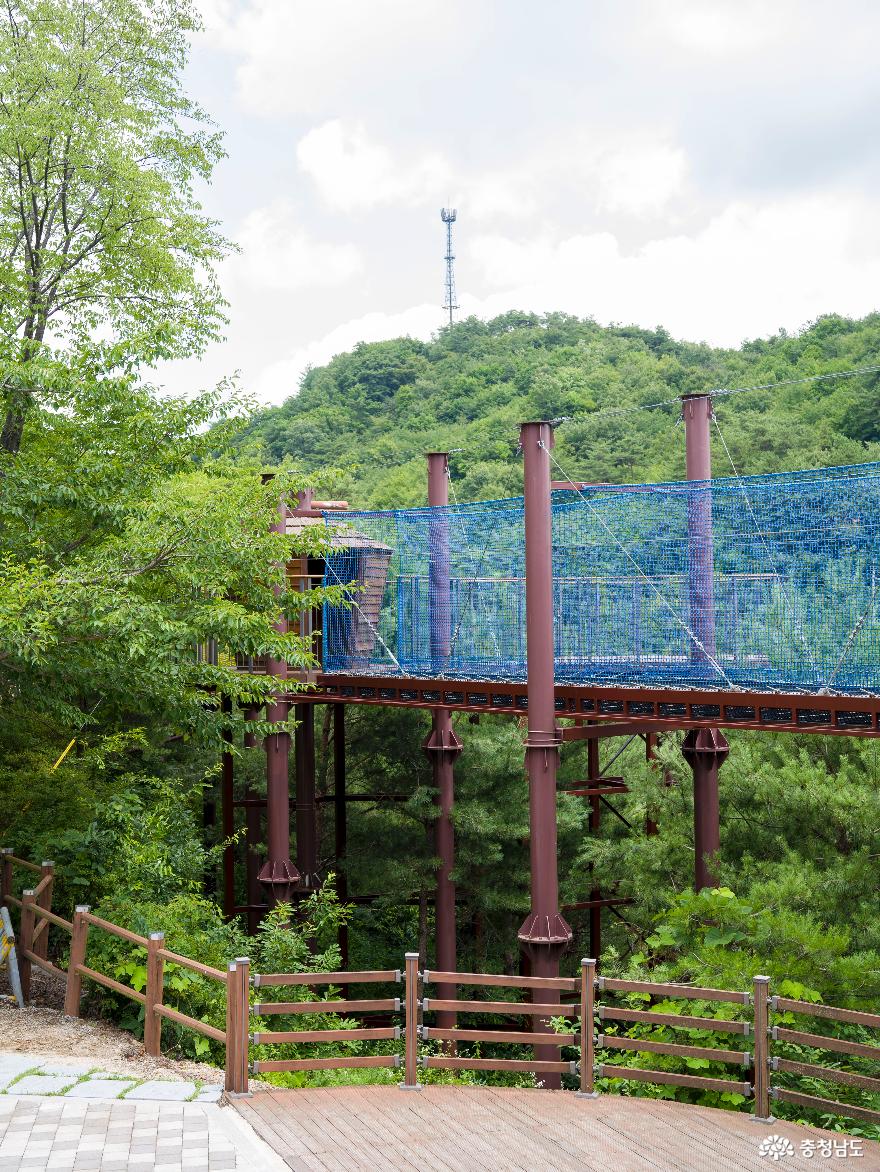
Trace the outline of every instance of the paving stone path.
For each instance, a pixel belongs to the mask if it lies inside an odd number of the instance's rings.
[[[0,1053],[0,1172],[51,1170],[61,1172],[147,1172],[154,1167],[162,1172],[266,1172],[287,1167],[236,1113],[219,1105],[220,1086],[201,1088],[194,1082],[153,1080],[144,1081],[94,1068],[91,1064],[46,1062],[38,1056]]]

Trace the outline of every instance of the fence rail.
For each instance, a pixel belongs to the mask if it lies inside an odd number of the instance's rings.
[[[773,1101],[880,1124],[880,1109],[810,1093],[785,1084],[786,1079],[806,1079],[835,1088],[880,1096],[880,1046],[858,1037],[844,1037],[791,1028],[793,1014],[863,1031],[880,1029],[880,1014],[771,995],[769,977],[755,976],[750,992],[670,983],[596,977],[595,960],[582,960],[579,976],[552,978],[418,969],[418,953],[406,953],[404,968],[348,972],[251,974],[248,958],[235,958],[224,971],[166,949],[162,932],[144,936],[95,915],[88,906],[78,906],[71,921],[51,909],[55,877],[54,863],[35,864],[0,848],[0,905],[20,909],[19,959],[23,996],[28,1001],[33,965],[65,982],[65,1014],[79,1016],[83,980],[92,981],[144,1007],[144,1047],[151,1056],[160,1054],[162,1020],[171,1021],[225,1046],[226,1090],[246,1094],[250,1073],[405,1067],[402,1088],[418,1089],[418,1068],[578,1075],[579,1094],[594,1097],[596,1078],[741,1094],[752,1101],[754,1117],[767,1121]],[[226,987],[225,1029],[192,1017],[164,1003],[165,963],[177,965]],[[146,952],[146,986],[143,993],[87,965],[87,951],[91,930],[104,931]],[[403,1014],[401,1025],[350,1028],[251,1030],[251,1021],[264,1017],[363,1014]],[[741,1079],[597,1062],[596,1050],[701,1060],[744,1069]],[[258,1059],[249,1064],[250,1046],[395,1043],[403,1039],[403,1052]],[[739,1019],[609,1005],[607,998],[633,995],[742,1007]],[[685,1044],[650,1035],[658,1028],[705,1031],[744,1039],[745,1048]],[[524,991],[539,1000],[487,1000],[425,996],[429,985],[453,991],[459,986]],[[250,987],[261,988],[327,989],[332,1000],[251,1001]],[[404,997],[384,996],[339,999],[331,986],[405,983]],[[826,1065],[787,1046],[877,1062],[876,1074]],[[457,1045],[532,1046],[531,1058],[457,1053]],[[50,925],[71,937],[67,970],[48,959]],[[521,1030],[504,1021],[459,1026],[459,1014],[526,1019]],[[38,882],[13,894],[14,870],[41,876]],[[571,1025],[559,1033],[550,1028],[550,1018],[567,1018]],[[420,1043],[443,1043],[441,1053],[420,1053]],[[562,1047],[576,1052],[580,1060],[562,1057]],[[439,1014],[436,1024],[425,1024],[425,1014]],[[562,993],[574,994],[577,1001],[560,1003]],[[628,1036],[643,1030],[648,1036]]]

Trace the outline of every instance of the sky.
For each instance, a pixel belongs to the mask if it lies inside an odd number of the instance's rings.
[[[880,307],[880,148],[878,138],[880,4],[868,0],[510,0],[200,0],[206,29],[195,38],[187,88],[226,132],[227,157],[200,198],[240,250],[223,264],[219,277],[230,307],[227,337],[199,360],[163,366],[158,380],[174,393],[195,390],[238,371],[244,388],[267,404],[295,395],[303,371],[359,343],[406,335],[428,339],[443,325],[445,231],[439,208],[456,206],[455,245],[459,316],[491,317],[508,310],[563,311],[600,321],[665,327],[678,337],[724,346],[802,326],[824,312],[862,315]]]

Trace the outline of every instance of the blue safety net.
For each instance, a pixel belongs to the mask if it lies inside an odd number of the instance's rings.
[[[880,693],[880,628],[877,593],[880,582],[880,463],[856,466],[699,482],[594,487],[552,494],[552,543],[556,680],[569,683]],[[446,507],[327,515],[335,547],[327,562],[325,583],[349,586],[350,607],[325,607],[323,649],[325,672],[480,680],[526,679],[526,598],[523,500],[518,498]]]

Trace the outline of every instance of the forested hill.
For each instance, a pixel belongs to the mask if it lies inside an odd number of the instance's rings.
[[[342,468],[343,480],[337,487],[357,506],[390,507],[425,503],[424,451],[458,449],[452,469],[459,500],[510,496],[520,492],[521,468],[515,456],[519,420],[570,416],[558,433],[557,458],[570,475],[609,482],[659,480],[683,476],[683,447],[676,406],[629,410],[689,392],[778,381],[880,363],[880,313],[858,320],[828,315],[794,336],[784,333],[731,350],[675,340],[664,330],[602,325],[563,314],[509,313],[484,323],[473,317],[444,330],[429,344],[407,338],[361,345],[308,372],[297,395],[256,415],[241,442],[261,459],[278,464],[287,458],[306,471]],[[718,398],[717,417],[738,470],[746,474],[880,459],[880,376],[873,374],[851,379],[814,382]],[[729,462],[716,444],[715,474],[730,474]]]

